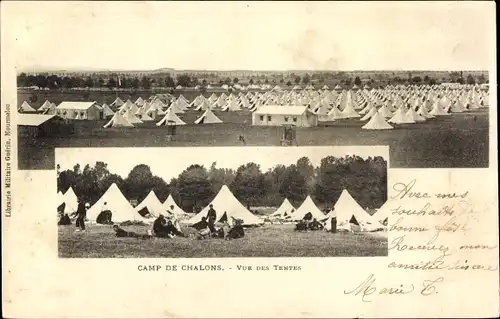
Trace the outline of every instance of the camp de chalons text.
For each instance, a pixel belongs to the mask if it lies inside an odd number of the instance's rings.
[[[174,265],[143,264],[137,265],[137,270],[142,272],[167,271],[223,271],[226,269],[221,265]],[[278,271],[293,271],[302,270],[301,266],[291,265],[262,265],[258,266],[252,265],[236,265],[236,267],[225,267],[231,270],[246,271],[271,271],[269,270]]]

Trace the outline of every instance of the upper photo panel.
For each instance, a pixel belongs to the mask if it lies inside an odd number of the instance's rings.
[[[12,27],[18,30],[17,91],[18,169],[55,169],[55,148],[76,147],[274,146],[389,145],[392,168],[472,168],[489,166],[490,85],[494,47],[489,20],[482,18],[473,3],[446,9],[446,3],[437,3],[434,10],[418,13],[420,6],[410,3],[234,3],[195,4],[103,2],[95,5],[100,10],[78,10],[74,5],[53,2],[44,4],[43,9],[30,11]],[[62,30],[66,33],[63,41],[57,35]],[[267,17],[274,22],[262,24]]]

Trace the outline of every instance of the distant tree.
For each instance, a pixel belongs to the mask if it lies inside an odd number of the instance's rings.
[[[212,199],[213,195],[212,187],[208,177],[208,172],[203,166],[197,165],[191,165],[178,176],[176,188],[183,205],[188,211],[192,211],[196,206],[205,206]]]
[[[127,177],[124,181],[125,183],[123,191],[128,199],[136,199],[141,202],[147,195],[153,187],[153,175],[149,166],[144,164],[141,164],[134,167],[130,172]]]
[[[282,77],[279,82],[281,84],[285,83],[284,82],[284,80]]]
[[[429,84],[430,80],[430,77],[427,75],[425,75],[423,81],[425,82],[423,83]]]
[[[296,76],[294,82],[296,83],[294,84],[299,84],[301,81],[301,77],[300,76]]]
[[[265,84],[269,84],[269,80],[266,78],[264,82]]]
[[[286,85],[290,87],[291,85],[292,87],[292,83],[289,79],[289,81],[287,81]]]
[[[177,76],[177,85],[180,85],[184,87],[190,87],[191,85],[191,79],[189,75],[185,74],[182,74]]]
[[[415,84],[419,84],[423,81],[422,80],[419,76],[414,77],[412,78],[412,82]]]
[[[140,86],[140,82],[138,77],[135,77],[130,80],[130,87],[136,89],[138,89]]]
[[[303,176],[307,186],[308,190],[312,188],[315,177],[314,167],[308,157],[304,156],[299,159],[296,164],[297,169],[299,173]]]
[[[164,79],[165,87],[169,87],[171,88],[175,87],[175,83],[173,78],[169,75]]]
[[[260,170],[260,166],[252,162],[241,166],[237,169],[235,177],[231,185],[231,189],[237,198],[244,203],[248,205],[254,205],[258,203],[258,199],[264,195],[265,191],[265,184],[264,177]]]
[[[470,74],[469,74],[466,79],[466,83],[469,84],[475,84],[475,80],[473,76]]]
[[[307,194],[307,187],[305,178],[300,173],[296,165],[290,165],[285,171],[282,179],[279,184],[279,193],[283,198],[287,198],[294,202],[301,202],[306,198]]]
[[[105,83],[103,78],[98,78],[97,83],[96,81],[97,87],[103,87]]]
[[[485,81],[487,81],[485,76],[484,74],[480,74],[477,78],[477,83],[479,84],[483,84],[487,82]]]
[[[85,80],[85,87],[92,88],[94,85],[93,79],[91,77],[87,77]]]
[[[108,81],[106,86],[109,88],[116,88],[117,86],[117,82],[114,77],[111,77]]]
[[[250,85],[254,84],[254,80],[252,79],[250,79],[249,84],[252,84]]]
[[[304,84],[308,84],[309,83],[311,78],[310,79],[310,75],[306,73],[303,77],[302,79],[302,83]]]
[[[432,77],[429,81],[429,85],[435,85],[436,84],[436,80],[433,78]]]
[[[141,87],[146,90],[150,89],[151,87],[151,83],[149,78],[145,76],[143,76],[141,80],[140,86]],[[138,88],[139,86],[139,82],[137,79],[137,86],[133,86],[136,88]]]
[[[362,85],[362,82],[359,76],[356,76],[354,82],[355,85],[359,87]]]
[[[236,76],[233,80],[233,84],[237,84],[239,81],[239,80]]]
[[[26,73],[22,72],[17,77],[17,87],[26,87],[30,85],[27,85],[26,80],[27,76]]]
[[[220,189],[223,185],[229,185],[233,182],[235,177],[235,173],[232,169],[218,168],[216,167],[217,163],[213,162],[208,172],[208,177],[210,181],[212,188],[214,194],[218,193]]]
[[[230,85],[228,84],[231,84],[232,81],[231,78],[227,77],[226,79],[225,77],[224,84]]]
[[[207,83],[206,79],[203,79],[202,84],[204,86],[208,85],[207,84]]]
[[[220,81],[219,79],[219,85],[223,85],[224,83],[225,82],[221,79]]]

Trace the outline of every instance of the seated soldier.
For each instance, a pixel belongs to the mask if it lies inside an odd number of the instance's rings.
[[[58,225],[71,225],[71,221],[69,216],[66,212],[66,214],[62,215],[58,223]]]
[[[314,231],[323,229],[325,227],[315,218],[314,218],[310,225],[310,229]]]
[[[155,236],[157,237],[164,238],[168,237],[168,233],[166,229],[166,221],[163,215],[161,213],[158,218],[154,221],[153,226],[153,231]]]
[[[206,217],[202,217],[200,222],[196,223],[191,226],[199,231],[204,229],[208,227],[208,223]]]
[[[168,220],[167,224],[165,228],[165,232],[166,232],[168,238],[172,238],[176,236],[185,237],[187,237],[182,232],[177,229],[171,220]]]
[[[296,224],[295,231],[307,231],[308,227],[308,224],[303,220],[300,221]]]
[[[226,236],[226,240],[242,238],[246,235],[245,234],[244,229],[242,225],[242,221],[240,220],[235,220],[235,224],[228,232]]]

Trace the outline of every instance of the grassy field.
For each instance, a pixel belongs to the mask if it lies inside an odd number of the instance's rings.
[[[488,167],[489,149],[488,143],[489,115],[488,109],[482,109],[471,112],[454,114],[450,116],[442,116],[420,124],[396,125],[395,129],[383,131],[372,131],[360,129],[364,122],[354,119],[325,123],[313,128],[298,128],[297,133],[297,142],[299,146],[327,145],[390,145],[390,168],[447,168]],[[250,111],[224,112],[214,112],[226,123],[216,124],[194,125],[194,120],[202,113],[194,111],[179,115],[188,125],[177,127],[176,141],[167,141],[165,127],[156,127],[154,122],[144,123],[132,128],[123,128],[107,129],[101,128],[107,121],[75,121],[75,133],[71,136],[52,138],[39,138],[33,141],[18,138],[18,151],[19,169],[55,169],[54,148],[59,147],[151,147],[182,146],[242,146],[237,137],[244,135],[247,146],[279,146],[282,130],[278,127],[259,127],[251,125],[251,115]]]
[[[177,258],[228,257],[333,257],[370,256],[388,256],[388,242],[386,234],[368,233],[340,233],[334,234],[323,231],[301,233],[293,231],[294,225],[268,225],[258,228],[246,229],[246,236],[242,239],[227,241],[221,239],[199,240],[193,237],[186,238],[162,239],[156,238],[150,239],[116,238],[110,226],[102,226],[90,225],[85,233],[74,233],[75,226],[59,226],[59,256],[65,258],[157,258],[164,257]],[[140,233],[146,233],[148,226],[128,226],[123,229]],[[191,228],[185,227],[182,231],[194,233]]]

